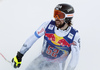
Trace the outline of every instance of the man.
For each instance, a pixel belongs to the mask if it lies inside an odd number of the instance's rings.
[[[29,37],[23,45],[19,52],[17,54],[12,60],[12,61],[14,64],[14,68],[19,68],[21,64],[21,61],[23,56],[28,50],[35,42],[38,39],[43,35],[44,35],[44,39],[43,46],[41,53],[41,55],[34,60],[33,61],[26,69],[27,70],[64,70],[65,62],[65,61],[70,53],[71,51],[72,55],[71,59],[67,67],[67,70],[74,70],[78,62],[79,55],[79,51],[80,39],[78,31],[74,29],[71,25],[72,25],[71,21],[73,17],[74,10],[72,6],[68,4],[59,4],[55,7],[54,11],[54,15],[55,21],[52,20],[44,23],[35,31],[34,36],[33,34],[30,38]]]

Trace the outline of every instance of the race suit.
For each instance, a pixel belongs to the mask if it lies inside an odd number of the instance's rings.
[[[79,31],[75,29],[71,26],[70,26],[65,30],[57,29],[57,27],[55,25],[55,21],[51,20],[51,21],[46,22],[41,25],[34,33],[31,37],[29,37],[23,45],[21,49],[20,48],[20,53],[22,53],[24,55],[28,50],[35,42],[37,40],[42,36],[44,35],[44,40],[42,48],[41,55],[31,62],[31,64],[25,69],[28,70],[64,70],[65,62],[65,61],[70,53],[72,53],[72,55],[69,63],[67,67],[67,70],[74,70],[78,62],[79,55],[80,43],[80,37],[78,32]]]

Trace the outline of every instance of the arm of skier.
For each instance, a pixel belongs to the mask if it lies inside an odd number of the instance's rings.
[[[67,70],[74,70],[78,62],[79,56],[80,44],[80,38],[78,33],[76,33],[74,40],[74,45],[71,45],[71,55],[72,53],[71,59],[67,67]]]
[[[31,47],[40,37],[44,35],[45,29],[49,23],[49,20],[48,22],[44,22],[34,33],[33,35],[29,37],[23,45],[19,52],[22,54],[25,54]]]
[[[29,50],[32,46],[40,37],[44,35],[45,29],[49,23],[49,21],[44,23],[34,32],[34,34],[27,39],[20,50],[17,54],[12,60],[12,61],[14,64],[13,63],[14,67],[15,68],[16,68],[20,67],[23,55]]]

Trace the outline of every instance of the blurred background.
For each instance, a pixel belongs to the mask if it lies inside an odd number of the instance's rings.
[[[100,34],[100,3],[99,5],[100,1],[98,0],[0,0],[0,53],[2,53],[10,62],[11,60],[21,48],[23,44],[29,36],[30,37],[33,33],[34,35],[34,32],[43,22],[48,21],[54,19],[53,16],[54,7],[58,4],[61,3],[66,3],[70,4],[74,7],[75,11],[74,17],[73,20],[73,27],[79,30],[81,41],[80,56],[78,64],[75,70],[100,70],[100,63],[99,65],[100,59],[100,48],[99,44]],[[34,60],[41,52],[43,37],[39,38],[41,39],[38,39],[28,52],[25,54],[23,58],[21,67],[18,69],[16,70],[24,70],[32,60]],[[14,70],[10,63],[6,62],[0,55],[0,70]],[[66,68],[71,56],[71,55],[70,56],[66,62]]]

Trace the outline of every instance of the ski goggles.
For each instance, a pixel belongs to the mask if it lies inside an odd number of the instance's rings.
[[[63,12],[58,10],[54,10],[54,18],[58,17],[58,19],[61,19],[59,20],[64,19],[67,17],[73,17],[73,14],[66,14]]]

